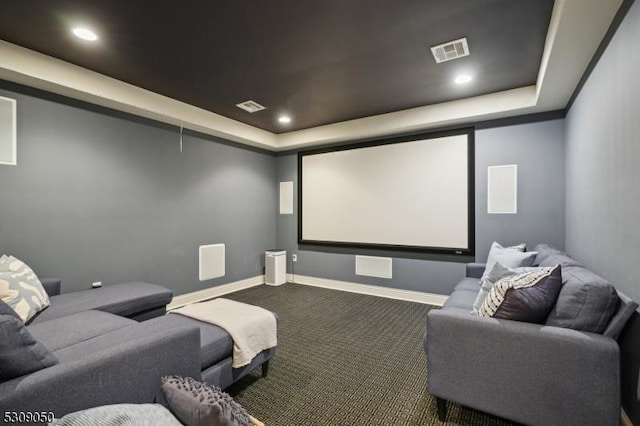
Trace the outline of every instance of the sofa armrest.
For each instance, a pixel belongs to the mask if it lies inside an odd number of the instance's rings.
[[[80,360],[61,363],[45,369],[0,384],[0,416],[6,411],[53,411],[58,418],[71,412],[102,405],[122,403],[150,403],[156,401],[164,402],[160,386],[160,378],[165,375],[175,375],[190,376],[200,380],[200,334],[198,326],[179,326],[165,330],[159,329],[142,339],[128,340],[110,348],[93,353]]]
[[[456,309],[433,310],[428,313],[425,349],[427,353],[428,391],[436,396],[527,424],[562,425],[618,425],[620,412],[619,347],[613,339],[592,333],[515,321],[478,317]]]
[[[467,263],[466,266],[466,277],[471,278],[476,278],[480,279],[481,278],[485,268],[485,263]]]
[[[61,280],[56,278],[41,278],[40,281],[42,284],[49,297],[59,295],[61,291]]]

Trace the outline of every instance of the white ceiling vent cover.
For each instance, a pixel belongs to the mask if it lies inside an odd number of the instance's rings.
[[[470,54],[468,45],[466,37],[431,47],[432,53],[437,64],[466,56]]]
[[[252,100],[250,100],[237,104],[236,105],[236,106],[250,113],[254,113],[265,109],[267,108],[263,106]]]

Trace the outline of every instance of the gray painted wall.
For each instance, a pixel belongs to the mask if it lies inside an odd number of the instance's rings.
[[[492,240],[507,244],[525,242],[531,247],[540,242],[546,242],[561,248],[564,246],[564,119],[543,122],[480,130],[476,132],[476,250],[479,261],[485,261]],[[396,253],[358,250],[299,247],[297,243],[297,193],[294,204],[294,215],[277,215],[277,244],[288,251],[287,272],[323,278],[440,294],[450,294],[454,286],[464,275],[464,261],[474,261],[467,258],[451,261],[451,257],[410,253],[404,253],[400,256]],[[518,215],[487,215],[486,197],[487,165],[518,164],[518,195],[519,211]],[[393,257],[393,279],[389,280],[355,275],[355,254],[367,254]],[[297,190],[297,154],[277,157],[277,181],[294,181]],[[294,264],[290,261],[292,253],[298,253],[298,262]]]
[[[162,284],[180,294],[263,274],[263,251],[275,245],[276,161],[273,155],[190,136],[184,136],[184,153],[179,152],[179,138],[176,131],[6,90],[0,90],[0,95],[18,99],[18,166],[0,166],[0,253],[11,253],[28,263],[38,275],[62,277],[64,292],[89,288],[92,282],[102,280],[103,284],[141,280]],[[202,282],[198,281],[198,245],[210,243],[226,243],[226,277]]]
[[[618,288],[636,301],[640,301],[640,282],[638,276],[638,249],[640,245],[640,228],[637,224],[640,213],[640,119],[640,56],[636,45],[640,37],[640,3],[634,2],[576,99],[566,118],[566,148],[567,152],[566,183],[566,239],[567,251],[590,268],[615,284]],[[633,423],[640,424],[640,314],[635,313],[620,337],[622,406]]]
[[[637,53],[637,43],[640,38],[640,5],[636,2],[631,8],[567,115],[567,158],[566,179],[567,183],[566,236],[567,250],[586,265],[615,284],[632,298],[640,301],[640,286],[638,278],[638,248],[640,244],[640,228],[637,224],[640,216],[640,96],[640,57]]]
[[[527,243],[529,249],[533,249],[538,243],[547,243],[561,249],[564,248],[565,211],[564,170],[565,159],[564,144],[564,120],[554,120],[543,122],[480,130],[476,132],[476,260],[485,262],[491,242],[495,240],[509,244]],[[518,182],[517,214],[487,214],[487,166],[504,164],[518,164]]]

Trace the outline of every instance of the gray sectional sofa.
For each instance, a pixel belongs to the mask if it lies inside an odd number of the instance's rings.
[[[477,316],[470,313],[480,287],[479,280],[484,270],[484,264],[467,264],[467,276],[457,286],[442,308],[428,312],[426,342],[428,392],[436,397],[439,417],[444,421],[446,414],[446,400],[451,401],[525,424],[551,426],[620,425],[620,378],[619,349],[616,339],[638,305],[619,292],[610,314],[599,313],[597,306],[609,307],[610,303],[600,304],[596,299],[599,291],[607,287],[607,282],[562,252],[546,245],[539,245],[533,250],[538,252],[534,265],[561,265],[563,283],[556,303],[544,325]]]
[[[51,411],[58,417],[71,412],[100,405],[125,402],[137,403],[150,402],[161,397],[160,377],[170,374],[198,377],[200,370],[200,336],[196,326],[163,323],[165,308],[172,298],[172,293],[163,287],[147,283],[127,283],[60,295],[60,280],[44,279],[42,283],[50,297],[50,306],[33,319],[26,328],[34,338],[52,352],[59,362],[55,365],[0,383],[0,411]],[[143,322],[135,320],[153,318]]]
[[[60,280],[42,279],[42,283],[50,297],[50,306],[36,316],[26,328],[35,340],[51,351],[58,361],[55,365],[0,383],[0,413],[7,411],[52,411],[58,418],[71,412],[106,404],[164,402],[160,384],[161,376],[176,375],[195,378],[225,388],[260,366],[265,376],[269,359],[275,355],[275,348],[264,351],[254,358],[251,364],[240,369],[232,369],[233,340],[222,328],[178,315],[166,315],[166,306],[172,299],[172,292],[158,285],[138,282],[112,285],[97,289],[60,294]]]

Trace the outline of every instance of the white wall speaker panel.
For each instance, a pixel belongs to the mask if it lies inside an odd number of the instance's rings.
[[[224,276],[225,274],[225,244],[213,244],[209,245],[204,245],[199,247],[199,280],[202,281]]]
[[[375,277],[391,279],[392,277],[392,259],[383,257],[361,256],[356,256],[356,275],[359,275]]]
[[[503,165],[501,166],[488,166],[488,202],[487,206],[489,214],[517,214],[517,165]]]
[[[17,165],[17,149],[16,100],[4,97],[0,97],[0,165]]]
[[[294,214],[293,197],[293,184],[292,180],[287,182],[280,182],[279,192],[280,196],[279,205],[279,210],[280,214]]]

